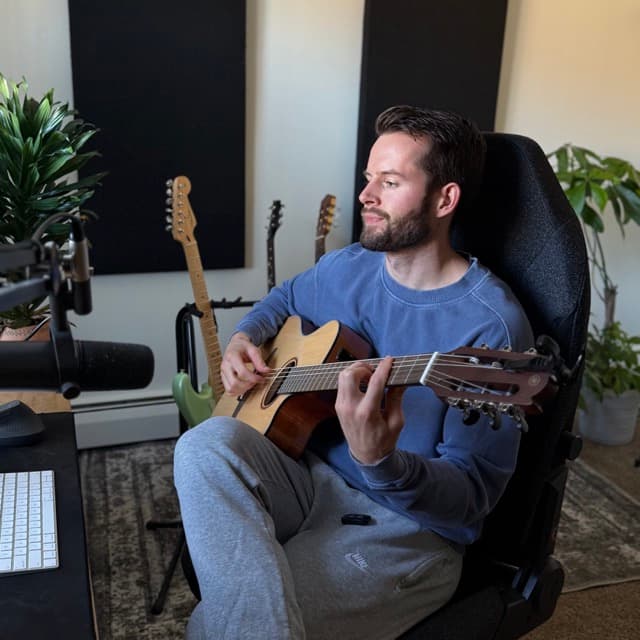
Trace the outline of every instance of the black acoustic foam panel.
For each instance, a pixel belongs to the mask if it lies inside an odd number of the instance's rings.
[[[501,63],[507,0],[487,0],[475,3],[464,0],[393,0],[366,0],[363,30],[363,44],[355,185],[356,200],[354,204],[353,237],[356,241],[361,231],[360,205],[356,198],[364,185],[362,173],[366,166],[369,150],[375,139],[374,127],[376,116],[387,107],[397,104],[410,104],[433,108],[451,109],[471,118],[485,131],[493,131]]]
[[[184,270],[186,265],[182,248],[165,230],[165,179],[185,174],[192,183],[190,201],[197,220],[195,234],[205,269],[244,267],[245,73],[245,0],[184,0],[178,3],[161,0],[110,0],[106,2],[69,1],[74,99],[79,116],[101,129],[90,144],[101,153],[100,159],[92,160],[85,173],[101,170],[110,172],[87,205],[100,216],[98,221],[87,224],[87,234],[92,244],[91,262],[98,274]]]

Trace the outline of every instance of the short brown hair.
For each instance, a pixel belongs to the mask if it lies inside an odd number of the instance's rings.
[[[454,112],[428,109],[406,105],[399,105],[388,108],[377,117],[375,127],[377,136],[392,132],[403,132],[416,139],[427,138],[431,143],[431,150],[422,158],[422,167],[431,177],[433,187],[440,187],[450,182],[456,182],[461,188],[461,199],[458,210],[472,202],[483,174],[486,151],[486,143],[477,126],[470,120]]]

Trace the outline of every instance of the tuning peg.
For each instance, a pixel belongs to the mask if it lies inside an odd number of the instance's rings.
[[[172,216],[168,215],[166,217],[165,215],[165,220],[168,224],[172,224],[173,222]]]
[[[512,405],[501,405],[500,410],[505,413],[515,421],[517,428],[521,430],[523,433],[527,433],[529,429],[524,412],[520,407],[516,407]]]
[[[165,231],[173,232],[173,228],[172,225],[168,224],[169,225],[165,225]]]
[[[463,416],[462,420],[465,425],[469,426],[474,425],[478,421],[480,417],[480,413],[478,409],[467,406],[463,409]]]
[[[494,412],[490,414],[490,420],[489,424],[490,428],[496,431],[500,429],[502,425],[502,415],[498,412]]]

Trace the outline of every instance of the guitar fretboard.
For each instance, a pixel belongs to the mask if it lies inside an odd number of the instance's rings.
[[[216,399],[220,398],[224,391],[224,387],[219,373],[222,360],[222,355],[214,317],[204,279],[202,264],[197,243],[193,242],[183,243],[183,247],[190,277],[196,307],[203,314],[199,319],[207,360],[209,375],[209,384]]]
[[[298,393],[337,390],[339,374],[353,362],[339,362],[325,363],[317,365],[284,368],[277,374],[283,383],[279,385],[279,393]],[[395,358],[387,383],[388,386],[406,386],[418,384],[425,373],[425,370],[437,360],[438,353]],[[382,359],[370,359],[363,361],[374,369],[379,365]]]

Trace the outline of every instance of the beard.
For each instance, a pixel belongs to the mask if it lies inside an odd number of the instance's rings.
[[[383,210],[371,207],[366,210],[382,217],[387,223],[383,229],[369,229],[365,226],[362,230],[360,237],[360,242],[363,247],[372,251],[395,252],[414,247],[426,242],[432,234],[432,228],[429,216],[431,200],[428,194],[424,199],[421,207],[414,209],[405,216],[395,222],[391,221],[391,217]]]

